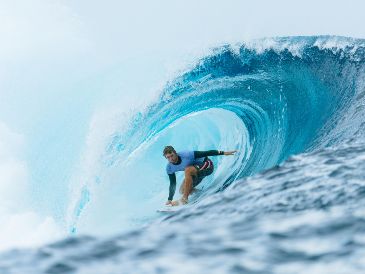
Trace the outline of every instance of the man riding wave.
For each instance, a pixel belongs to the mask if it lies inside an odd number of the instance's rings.
[[[163,151],[163,156],[169,161],[166,167],[166,171],[169,177],[170,182],[169,191],[169,196],[166,205],[170,205],[174,206],[179,205],[179,201],[172,201],[176,190],[176,177],[175,172],[180,171],[185,171],[185,177],[180,188],[180,191],[183,195],[180,200],[181,204],[188,204],[188,197],[196,186],[207,176],[212,174],[214,170],[213,162],[208,158],[209,156],[228,155],[234,155],[237,151],[220,151],[216,150],[200,151],[188,151],[176,152],[172,146],[166,146]]]

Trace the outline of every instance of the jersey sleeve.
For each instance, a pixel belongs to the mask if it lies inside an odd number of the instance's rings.
[[[173,197],[175,193],[176,189],[176,177],[175,173],[167,175],[169,176],[170,184],[169,189],[169,193],[168,200],[173,200]]]
[[[201,158],[210,156],[214,156],[223,155],[224,153],[223,151],[213,150],[209,150],[207,151],[194,151],[194,157],[197,158]]]

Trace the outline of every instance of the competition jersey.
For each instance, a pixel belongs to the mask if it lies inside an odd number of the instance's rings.
[[[184,171],[187,166],[189,166],[197,164],[201,164],[204,162],[204,158],[196,158],[195,160],[194,151],[183,151],[181,152],[177,152],[177,155],[180,157],[181,161],[179,164],[175,164],[169,163],[167,164],[166,169],[167,174],[173,174],[178,171]]]

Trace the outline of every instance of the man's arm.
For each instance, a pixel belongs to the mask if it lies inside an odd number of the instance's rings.
[[[172,201],[176,190],[176,177],[175,173],[171,174],[168,174],[170,182],[169,190],[169,194],[168,201]]]
[[[224,152],[226,151],[211,150],[207,150],[209,151],[194,151],[194,158],[201,158],[210,156],[227,155],[233,155],[238,151],[230,151]]]
[[[207,151],[194,151],[194,158],[201,158],[211,156],[223,155],[224,152],[223,151],[213,150],[209,150]]]

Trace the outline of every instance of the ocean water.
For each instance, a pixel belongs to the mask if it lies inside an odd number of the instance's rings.
[[[10,250],[0,253],[0,273],[341,273],[365,273],[365,40],[332,36],[311,37],[287,37],[262,39],[237,45],[228,45],[214,49],[209,55],[201,57],[195,64],[167,83],[157,98],[130,114],[124,124],[116,125],[104,141],[91,166],[74,187],[65,220],[69,236],[62,240],[35,248]],[[178,150],[203,150],[207,149],[238,150],[238,155],[227,157],[211,157],[216,166],[215,173],[204,180],[186,208],[174,214],[165,215],[155,212],[167,199],[168,181],[164,172],[166,161],[161,154],[162,148],[170,143]]]

